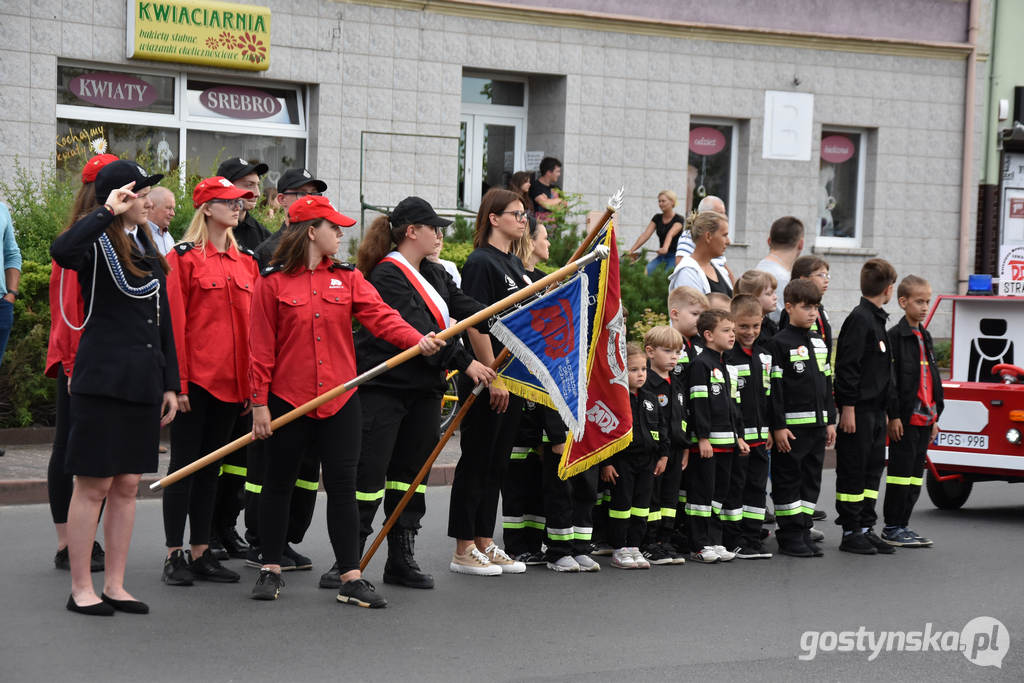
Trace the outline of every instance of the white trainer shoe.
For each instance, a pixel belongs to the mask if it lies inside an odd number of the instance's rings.
[[[588,555],[579,555],[572,558],[577,562],[580,572],[598,572],[602,569],[600,565]]]
[[[721,562],[727,562],[733,560],[735,557],[735,553],[726,549],[725,546],[717,545],[713,547],[714,552],[718,555]]]
[[[547,562],[546,565],[548,569],[558,572],[580,572],[581,568],[578,562],[571,556],[563,556],[554,562]]]
[[[647,558],[644,557],[643,554],[638,547],[631,547],[629,550],[632,556],[637,569],[650,569],[651,565]]]
[[[637,567],[629,548],[620,548],[614,550],[612,554],[611,566],[620,569],[636,569]]]

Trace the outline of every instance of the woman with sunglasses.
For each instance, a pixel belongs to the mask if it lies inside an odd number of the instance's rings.
[[[494,371],[474,359],[461,343],[451,343],[443,352],[429,358],[418,357],[364,384],[359,391],[363,414],[362,446],[357,479],[361,546],[372,532],[372,522],[383,499],[385,515],[389,517],[439,439],[439,417],[447,370],[456,369],[473,381],[488,384],[495,376]],[[462,320],[485,308],[458,288],[444,267],[429,260],[450,221],[438,216],[429,203],[418,197],[408,197],[399,202],[390,215],[379,216],[369,227],[358,251],[358,266],[388,305],[398,310],[402,318],[422,333],[439,332],[450,326],[453,318]],[[427,589],[434,587],[433,577],[421,571],[414,557],[414,543],[425,509],[425,486],[420,486],[388,536],[388,555],[383,574],[384,583]],[[355,337],[359,372],[367,371],[402,350],[363,328]],[[321,578],[320,586],[330,588],[340,585],[336,566]]]
[[[475,575],[490,575],[525,572],[525,564],[509,557],[493,540],[499,494],[522,412],[523,399],[511,395],[496,379],[474,402],[462,423],[461,432],[462,455],[456,468],[451,492],[448,535],[456,540],[456,549],[450,564],[450,571]],[[468,257],[463,268],[463,292],[486,305],[490,305],[531,284],[513,248],[527,230],[527,217],[522,200],[516,192],[502,189],[491,189],[483,196],[476,220],[475,249]],[[470,328],[468,335],[476,360],[489,367],[504,347],[489,334]],[[459,386],[460,399],[466,400],[473,387],[473,380],[460,375]]]
[[[171,428],[170,474],[228,442],[238,416],[249,411],[248,352],[249,312],[259,268],[250,251],[240,249],[232,231],[239,219],[243,198],[252,198],[252,192],[235,186],[224,177],[216,176],[201,181],[193,191],[193,203],[196,210],[183,239],[167,256],[171,269],[168,286],[179,366],[178,418]],[[239,582],[240,575],[222,566],[209,547],[220,462],[208,466],[166,488],[163,493],[163,516],[167,550],[162,579],[167,585],[190,586],[196,580],[226,583]],[[190,526],[190,550],[182,550],[186,517]]]
[[[402,350],[417,344],[425,355],[433,355],[446,344],[431,333],[424,336],[382,301],[378,293],[354,267],[333,259],[340,246],[341,228],[353,225],[356,221],[337,212],[325,197],[307,196],[289,206],[289,230],[282,238],[269,268],[264,269],[258,282],[252,310],[250,344],[254,437],[268,440],[267,466],[259,502],[263,565],[252,593],[252,599],[275,600],[283,584],[280,563],[287,530],[290,497],[304,459],[322,466],[322,481],[327,494],[327,526],[341,580],[337,601],[364,607],[385,607],[387,603],[363,577],[359,568],[359,514],[356,497],[356,476],[362,430],[361,392],[349,391],[272,433],[270,415],[279,416],[356,376],[356,362],[352,328],[353,316],[372,334]]]

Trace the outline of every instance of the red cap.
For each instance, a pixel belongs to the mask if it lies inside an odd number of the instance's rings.
[[[91,183],[95,181],[97,174],[103,167],[112,162],[119,160],[118,156],[111,154],[101,154],[91,158],[84,166],[81,175],[82,183]]]
[[[250,199],[254,197],[253,192],[236,187],[232,182],[221,176],[214,176],[203,180],[196,186],[193,192],[193,202],[195,209],[213,199],[236,199],[241,198]]]
[[[337,212],[326,197],[310,195],[297,200],[291,204],[288,211],[288,218],[290,223],[297,223],[309,220],[320,219],[326,219],[333,223],[342,227],[349,227],[355,224],[356,220]]]

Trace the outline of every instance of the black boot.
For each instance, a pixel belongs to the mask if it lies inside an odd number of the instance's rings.
[[[402,585],[414,588],[429,589],[434,587],[434,580],[432,576],[421,571],[414,557],[414,545],[416,530],[408,529],[393,529],[388,535],[388,558],[385,565],[383,576],[384,583]]]

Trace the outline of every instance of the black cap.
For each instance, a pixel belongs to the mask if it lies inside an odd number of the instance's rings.
[[[392,224],[397,226],[404,225],[419,224],[445,228],[451,225],[452,221],[443,218],[438,215],[427,201],[419,197],[413,196],[404,199],[391,211],[390,218]]]
[[[307,169],[303,168],[289,169],[283,173],[277,183],[277,189],[280,194],[306,184],[311,184],[320,192],[324,192],[328,189],[326,183],[313,177]]]
[[[95,185],[97,200],[101,202],[105,201],[112,191],[124,186],[133,181],[136,182],[132,189],[135,192],[157,184],[165,177],[161,174],[148,175],[142,167],[133,161],[119,160],[108,164],[101,169],[96,176]]]
[[[265,175],[268,171],[268,165],[264,163],[251,163],[243,158],[237,157],[227,159],[220,164],[215,175],[223,177],[233,182],[249,174],[255,173],[259,176]]]

